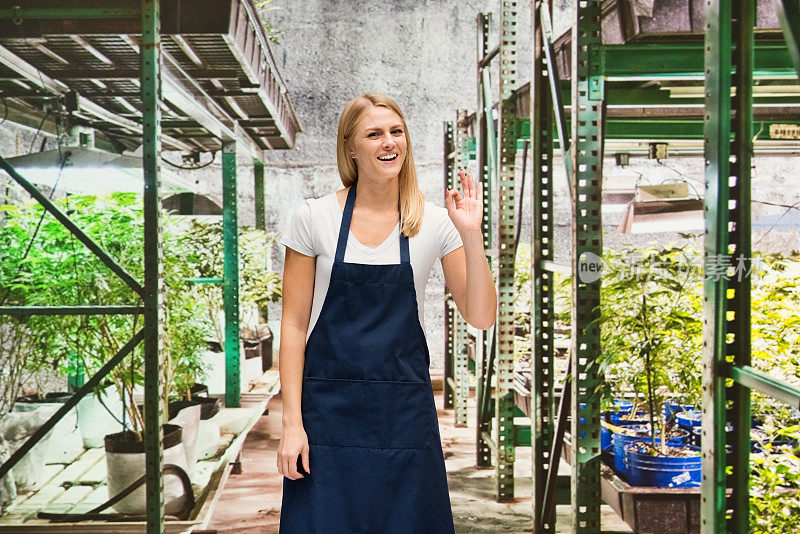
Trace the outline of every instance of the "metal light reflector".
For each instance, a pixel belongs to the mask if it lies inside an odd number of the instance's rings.
[[[118,192],[131,192],[142,193],[144,186],[142,166],[142,158],[138,156],[118,154],[99,150],[77,147],[67,147],[60,150],[49,150],[31,154],[7,158],[8,162],[15,167],[20,174],[33,183],[53,188],[58,178],[58,189],[72,193],[95,194]],[[189,192],[191,190],[178,175],[162,167],[160,192],[169,193]]]

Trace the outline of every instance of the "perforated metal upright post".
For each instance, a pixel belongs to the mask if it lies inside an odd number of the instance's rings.
[[[466,427],[468,417],[467,408],[470,380],[468,346],[468,338],[467,323],[460,314],[454,311],[455,342],[454,349],[455,415],[454,426],[459,427]],[[466,152],[467,130],[466,120],[467,114],[466,110],[458,110],[454,129],[455,167],[452,179],[452,188],[459,188],[458,168],[466,169],[468,162],[468,156]],[[455,307],[454,300],[451,305]]]
[[[254,191],[255,213],[255,226],[257,229],[266,230],[265,195],[264,170],[264,163],[257,159],[254,159]]]
[[[711,0],[706,7],[705,59],[706,71],[706,105],[705,126],[706,190],[704,199],[706,219],[705,265],[714,267],[713,272],[705,271],[702,450],[701,532],[705,534],[749,533],[749,514],[750,388],[730,380],[732,366],[749,366],[751,345],[750,302],[751,233],[750,204],[752,141],[753,28],[755,20],[755,0]],[[745,271],[728,279],[729,269],[744,261]],[[735,86],[735,96],[731,97],[730,86]],[[724,273],[718,267],[728,267]]]
[[[226,386],[225,403],[226,407],[240,407],[241,386],[239,300],[239,264],[238,241],[238,208],[236,142],[228,141],[223,144],[222,166],[223,192],[223,240],[224,256],[223,295],[225,315],[225,332]]]
[[[145,458],[147,527],[148,534],[162,534],[164,530],[163,469],[162,405],[160,401],[163,389],[162,376],[163,322],[160,317],[161,313],[163,282],[162,278],[160,201],[158,194],[160,174],[160,121],[161,77],[160,0],[142,0],[141,77],[140,89],[142,104],[144,192],[143,202],[144,218],[144,333],[145,382],[144,387]]]
[[[572,312],[571,381],[567,387],[571,388],[570,462],[573,471],[571,481],[573,533],[596,533],[600,531],[600,439],[599,398],[595,393],[601,379],[596,360],[600,353],[599,307],[600,303],[600,277],[597,269],[602,265],[601,202],[603,139],[603,81],[599,49],[601,42],[601,0],[576,0],[573,4],[572,46],[571,151],[575,200],[572,227]]]
[[[500,65],[499,104],[499,191],[497,202],[499,235],[498,248],[498,299],[496,375],[496,483],[497,501],[506,501],[514,499],[514,464],[515,456],[514,433],[514,419],[515,405],[512,389],[514,358],[515,239],[516,235],[515,164],[518,126],[517,122],[515,89],[517,81],[516,50],[518,4],[513,0],[502,0],[501,7],[499,61]]]
[[[450,408],[454,407],[455,387],[454,367],[456,344],[455,319],[456,313],[452,306],[452,297],[448,289],[445,285],[444,306],[444,327],[445,333],[444,344],[444,408]],[[443,185],[445,189],[452,189],[456,162],[456,155],[454,141],[454,125],[452,121],[443,121],[444,168]]]
[[[495,148],[494,139],[489,136],[488,123],[493,120],[490,113],[487,117],[485,99],[487,92],[484,87],[484,81],[489,79],[483,72],[482,60],[488,53],[489,30],[491,22],[491,14],[480,13],[477,18],[477,75],[478,99],[476,113],[477,138],[476,143],[478,167],[477,178],[483,182],[484,203],[482,231],[484,238],[484,248],[487,253],[490,269],[492,265],[491,253],[493,246],[492,201],[493,179],[493,170],[489,164],[489,151]],[[491,468],[491,449],[487,439],[490,435],[492,415],[489,405],[491,398],[491,374],[487,364],[493,356],[493,341],[495,337],[495,328],[482,332],[483,355],[476,370],[478,376],[476,389],[477,411],[476,440],[476,467]],[[491,100],[487,104],[491,110]]]
[[[554,272],[544,269],[542,261],[554,261],[553,238],[553,191],[552,186],[553,164],[553,111],[547,77],[548,73],[543,45],[544,41],[540,11],[541,2],[534,2],[532,10],[532,26],[534,38],[534,56],[530,111],[533,170],[533,183],[531,198],[533,227],[531,232],[532,292],[532,328],[531,341],[532,373],[531,402],[532,468],[534,534],[555,533],[555,524],[543,519],[544,496],[548,470],[558,469],[558,464],[550,458],[554,429],[555,406],[554,399],[554,360],[555,354],[553,341],[554,325]]]

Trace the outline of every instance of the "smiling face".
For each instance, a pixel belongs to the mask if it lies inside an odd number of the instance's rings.
[[[354,156],[358,169],[359,177],[367,176],[380,181],[387,181],[397,177],[405,159],[407,147],[407,138],[402,119],[391,109],[381,106],[374,106],[366,110],[356,125],[349,156]]]

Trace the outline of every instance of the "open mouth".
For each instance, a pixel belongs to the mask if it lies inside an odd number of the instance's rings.
[[[390,162],[396,160],[398,156],[398,154],[389,154],[391,155],[380,156],[377,158],[381,161]]]

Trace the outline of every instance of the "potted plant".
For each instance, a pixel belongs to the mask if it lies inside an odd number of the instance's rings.
[[[145,473],[145,456],[144,443],[137,432],[127,430],[105,436],[105,454],[106,458],[108,494],[112,497],[122,492]],[[167,424],[163,425],[163,464],[174,464],[188,471],[182,441],[182,427],[178,425]],[[186,497],[182,484],[177,477],[169,476],[164,479],[163,493],[164,497],[165,513],[174,515],[184,508]],[[146,488],[142,484],[129,495],[113,505],[114,510],[121,513],[140,514],[145,512]]]
[[[628,394],[633,401],[632,413],[643,408],[646,424],[623,429],[617,426],[612,436],[615,468],[625,475],[625,446],[630,442],[647,441],[658,457],[680,457],[688,452],[668,447],[670,439],[683,439],[662,418],[664,404],[675,393],[697,398],[701,392],[699,387],[702,325],[701,316],[702,293],[696,253],[688,247],[667,246],[662,248],[647,248],[639,254],[630,249],[619,252],[608,250],[605,255],[604,278],[601,293],[601,327],[602,349],[600,368],[607,376],[603,393],[606,399]]]
[[[244,385],[248,379],[263,373],[268,364],[271,368],[271,348],[272,334],[268,326],[260,322],[259,304],[262,310],[267,302],[279,302],[281,297],[280,276],[270,269],[269,250],[276,236],[257,229],[243,227],[239,229],[240,255],[240,322],[243,345],[241,353]],[[192,266],[191,278],[221,278],[223,274],[224,250],[221,222],[186,218],[183,228],[185,237],[176,253]],[[209,329],[213,333],[210,350],[205,351],[202,357],[203,363],[209,370],[209,378],[213,383],[212,392],[224,393],[224,382],[221,378],[224,368],[224,314],[222,288],[220,284],[196,284],[197,298],[205,309],[204,319]],[[246,343],[250,332],[253,336],[252,343]]]

